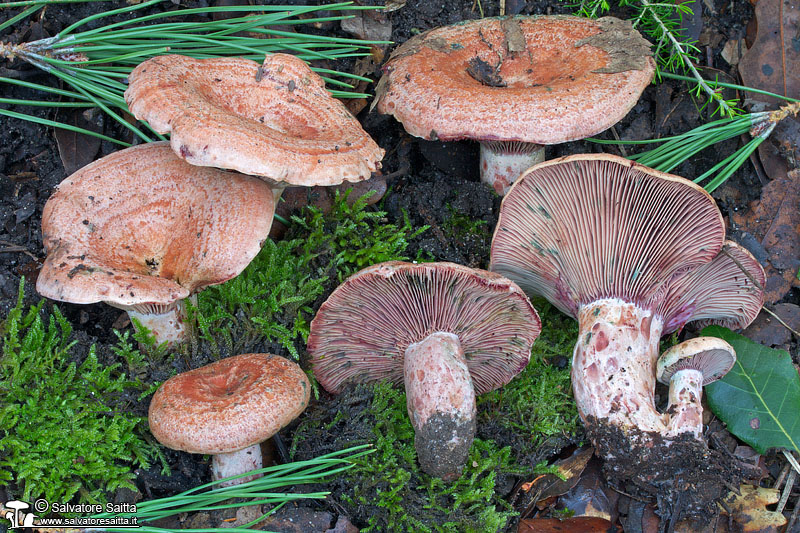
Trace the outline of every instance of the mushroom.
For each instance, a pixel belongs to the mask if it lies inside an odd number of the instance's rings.
[[[459,477],[475,434],[476,395],[501,387],[523,370],[529,361],[531,346],[540,331],[540,319],[524,293],[511,281],[495,274],[450,263],[416,263],[388,262],[371,266],[353,275],[337,288],[320,308],[311,325],[308,348],[315,377],[326,390],[338,394],[347,384],[385,380],[405,384],[408,411],[415,431],[415,445],[422,470],[449,481]]]
[[[655,367],[660,336],[696,318],[744,326],[755,318],[763,295],[753,279],[764,279],[757,262],[727,260],[728,252],[741,258],[738,248],[728,244],[723,251],[724,229],[722,218],[711,196],[698,186],[682,178],[656,171],[614,155],[591,154],[571,156],[536,165],[523,174],[503,200],[491,250],[491,269],[517,282],[530,295],[543,295],[563,312],[579,320],[579,335],[573,356],[572,377],[574,394],[580,415],[602,455],[613,458],[620,451],[602,436],[620,432],[632,447],[653,447],[657,436],[670,437],[665,417],[654,408]]]
[[[667,435],[676,436],[682,433],[690,433],[699,439],[702,434],[703,419],[702,414],[702,387],[720,379],[731,370],[736,360],[735,350],[724,340],[713,337],[698,337],[680,343],[663,353],[657,362],[657,380],[663,384],[669,385],[669,402],[667,412],[669,417]]]
[[[183,300],[207,286],[221,283],[238,275],[258,253],[269,232],[275,203],[269,186],[256,178],[210,168],[195,167],[176,157],[166,141],[137,146],[113,153],[82,168],[63,181],[45,205],[42,220],[43,241],[48,254],[37,280],[37,291],[46,298],[80,304],[103,302],[127,311],[131,317],[152,331],[158,343],[176,344],[186,339],[187,327]]]
[[[135,118],[146,121],[159,133],[170,133],[170,142],[175,153],[193,165],[219,167],[259,176],[273,186],[278,196],[286,185],[336,185],[345,181],[356,182],[369,178],[372,172],[378,169],[384,153],[339,100],[335,99],[326,91],[323,80],[300,59],[289,54],[269,54],[262,65],[243,58],[218,58],[198,59],[177,55],[158,56],[143,62],[131,72],[125,98]]]
[[[544,159],[544,145],[582,139],[611,127],[628,113],[652,78],[655,66],[648,43],[628,22],[611,17],[592,19],[568,16],[517,16],[486,18],[434,29],[412,38],[395,50],[384,67],[384,74],[377,86],[374,106],[381,113],[394,115],[411,135],[425,139],[447,141],[465,139],[478,140],[481,146],[481,179],[502,196],[525,169]]]
[[[249,353],[226,358],[168,379],[155,393],[150,404],[148,418],[151,431],[158,441],[169,448],[193,453],[212,454],[212,472],[213,480],[240,475],[262,467],[262,457],[259,444],[271,437],[302,413],[309,401],[310,389],[308,378],[298,365],[284,358],[271,354]],[[219,484],[225,486],[243,483],[261,476],[246,476]]]

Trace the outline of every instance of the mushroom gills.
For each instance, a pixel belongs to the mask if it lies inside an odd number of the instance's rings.
[[[476,432],[476,397],[472,380],[461,343],[456,335],[446,332],[434,332],[422,340],[412,344],[405,350],[404,373],[408,412],[415,431],[415,446],[422,470],[447,481],[455,480],[460,476]]]

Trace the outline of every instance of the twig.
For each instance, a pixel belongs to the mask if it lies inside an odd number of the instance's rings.
[[[782,450],[783,454],[791,465],[796,473],[800,474],[800,465],[792,452],[786,450]]]
[[[683,44],[679,42],[658,15],[648,0],[640,0],[642,5],[651,15],[662,31],[662,37],[668,38],[673,47],[682,58],[684,63],[689,69],[699,85],[709,96],[712,100],[716,101],[722,110],[729,116],[735,115],[734,110],[721,98],[717,92],[710,87],[702,77],[695,67],[688,53],[684,48]]]
[[[793,468],[789,473],[786,483],[776,509],[776,513],[782,513],[785,507],[795,483],[797,475],[796,471]]]
[[[800,332],[796,331],[782,320],[780,316],[765,306],[761,308],[777,320],[785,327],[796,336],[800,337]]]

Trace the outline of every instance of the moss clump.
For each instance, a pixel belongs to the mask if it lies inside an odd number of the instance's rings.
[[[534,304],[542,320],[542,332],[533,345],[531,359],[526,369],[505,386],[495,391],[478,397],[479,416],[484,425],[484,431],[502,429],[524,438],[515,442],[515,451],[519,456],[532,455],[540,445],[550,438],[576,434],[581,428],[576,406],[572,396],[569,363],[577,334],[577,322],[559,312],[544,300],[536,300]]]
[[[141,384],[127,379],[120,371],[120,365],[104,366],[99,364],[94,345],[84,354],[78,354],[77,341],[71,339],[72,327],[55,306],[50,314],[42,312],[43,301],[24,312],[21,286],[19,299],[0,327],[4,348],[0,362],[0,397],[4,398],[0,412],[0,482],[11,483],[9,493],[27,502],[42,497],[50,501],[105,502],[105,492],[124,487],[134,489],[132,467],[147,467],[156,452],[142,438],[146,426],[145,419],[118,415],[123,392],[128,388],[141,389]]]
[[[400,227],[386,222],[385,213],[366,206],[367,197],[362,197],[351,205],[347,201],[348,195],[337,195],[331,213],[324,215],[318,208],[306,207],[301,216],[292,216],[293,225],[284,241],[274,242],[267,240],[261,252],[242,274],[224,284],[208,288],[199,294],[196,313],[201,337],[215,347],[221,339],[233,353],[262,340],[279,343],[295,358],[299,358],[298,345],[307,339],[310,319],[318,300],[337,283],[361,268],[383,261],[408,259],[404,254],[408,241],[425,229],[413,230],[407,221]]]

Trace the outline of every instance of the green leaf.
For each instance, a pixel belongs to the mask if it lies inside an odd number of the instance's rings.
[[[732,345],[737,355],[737,360],[733,369],[720,381],[710,384],[706,389],[709,405],[714,413],[725,423],[733,434],[762,454],[769,448],[782,447],[800,452],[800,378],[788,353],[763,346],[720,326],[710,326],[702,329],[702,334],[721,338]]]

